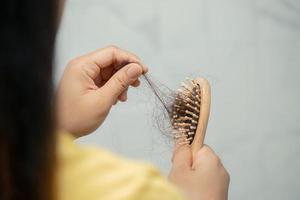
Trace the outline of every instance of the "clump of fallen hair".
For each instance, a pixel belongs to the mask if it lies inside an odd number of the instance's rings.
[[[144,74],[144,78],[148,86],[156,97],[156,103],[153,114],[153,117],[155,121],[154,125],[157,127],[160,132],[168,137],[174,137],[173,132],[172,133],[173,129],[171,122],[171,118],[172,108],[174,104],[177,94],[177,93],[166,86],[162,84],[160,84],[157,80],[153,81],[154,78],[149,76],[149,75]]]
[[[156,97],[158,101],[155,110],[160,112],[154,116],[156,122],[155,124],[160,131],[165,135],[170,136],[176,139],[183,139],[184,143],[191,144],[194,138],[196,132],[200,110],[201,98],[201,94],[200,85],[193,80],[189,79],[185,82],[182,85],[176,92],[167,87],[163,85],[158,85],[158,83],[153,81],[148,75],[143,75],[150,88]]]

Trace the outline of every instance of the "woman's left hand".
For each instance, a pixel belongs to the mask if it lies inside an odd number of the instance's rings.
[[[120,49],[114,46],[110,46],[72,60],[68,65],[64,73],[58,90],[57,99],[57,108],[58,128],[62,130],[67,131],[77,137],[89,134],[100,126],[105,119],[111,107],[119,101],[127,101],[127,91],[129,86],[137,87],[140,83],[138,78],[148,70],[146,66],[142,63],[138,57],[126,51]]]

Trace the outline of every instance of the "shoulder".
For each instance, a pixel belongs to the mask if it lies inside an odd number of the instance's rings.
[[[70,199],[74,200],[81,199],[87,199],[91,200],[102,199],[170,199],[181,199],[179,192],[164,178],[156,168],[151,165],[145,163],[127,160],[102,149],[91,147],[82,147],[72,142],[72,137],[65,134],[59,137],[58,148],[58,168],[59,200]]]

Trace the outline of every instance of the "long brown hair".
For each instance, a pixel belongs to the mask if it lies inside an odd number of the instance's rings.
[[[0,34],[0,200],[14,200],[19,199],[42,200],[52,200],[54,196],[55,140],[53,113],[52,70],[53,53],[56,28],[57,4],[56,0],[1,0],[0,7],[0,25],[1,29]]]

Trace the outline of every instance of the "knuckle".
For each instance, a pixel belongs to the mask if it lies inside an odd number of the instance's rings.
[[[73,66],[78,64],[78,58],[73,58],[75,59],[70,60],[68,64],[68,66]]]
[[[203,155],[210,158],[215,156],[215,155],[211,148],[205,145],[206,146],[203,146],[201,150]]]
[[[208,148],[204,147],[203,146],[202,153],[203,154],[207,156],[209,156],[211,152],[210,151]]]
[[[110,45],[106,48],[113,52],[117,52],[120,48],[118,46],[114,45]]]
[[[209,153],[213,152],[211,148],[207,145],[204,145],[202,148],[204,152]]]
[[[220,157],[216,155],[213,155],[213,159],[216,164],[221,165],[222,165],[222,163]]]
[[[220,158],[215,154],[210,151],[206,154],[205,155],[206,158],[210,164],[216,166],[220,166],[222,165],[221,162]]]
[[[74,59],[70,60],[67,66],[71,67],[74,68],[72,67],[76,67],[80,65],[81,65],[82,61],[82,57],[75,57],[77,58],[72,58]]]
[[[218,167],[219,166],[219,162],[217,157],[211,155],[207,155],[206,159],[207,157],[207,161],[211,166]]]
[[[111,54],[112,61],[113,65],[116,65],[117,64],[117,60],[116,58],[119,52],[120,52],[120,48],[114,45],[111,45],[106,48],[108,50],[109,54]]]

